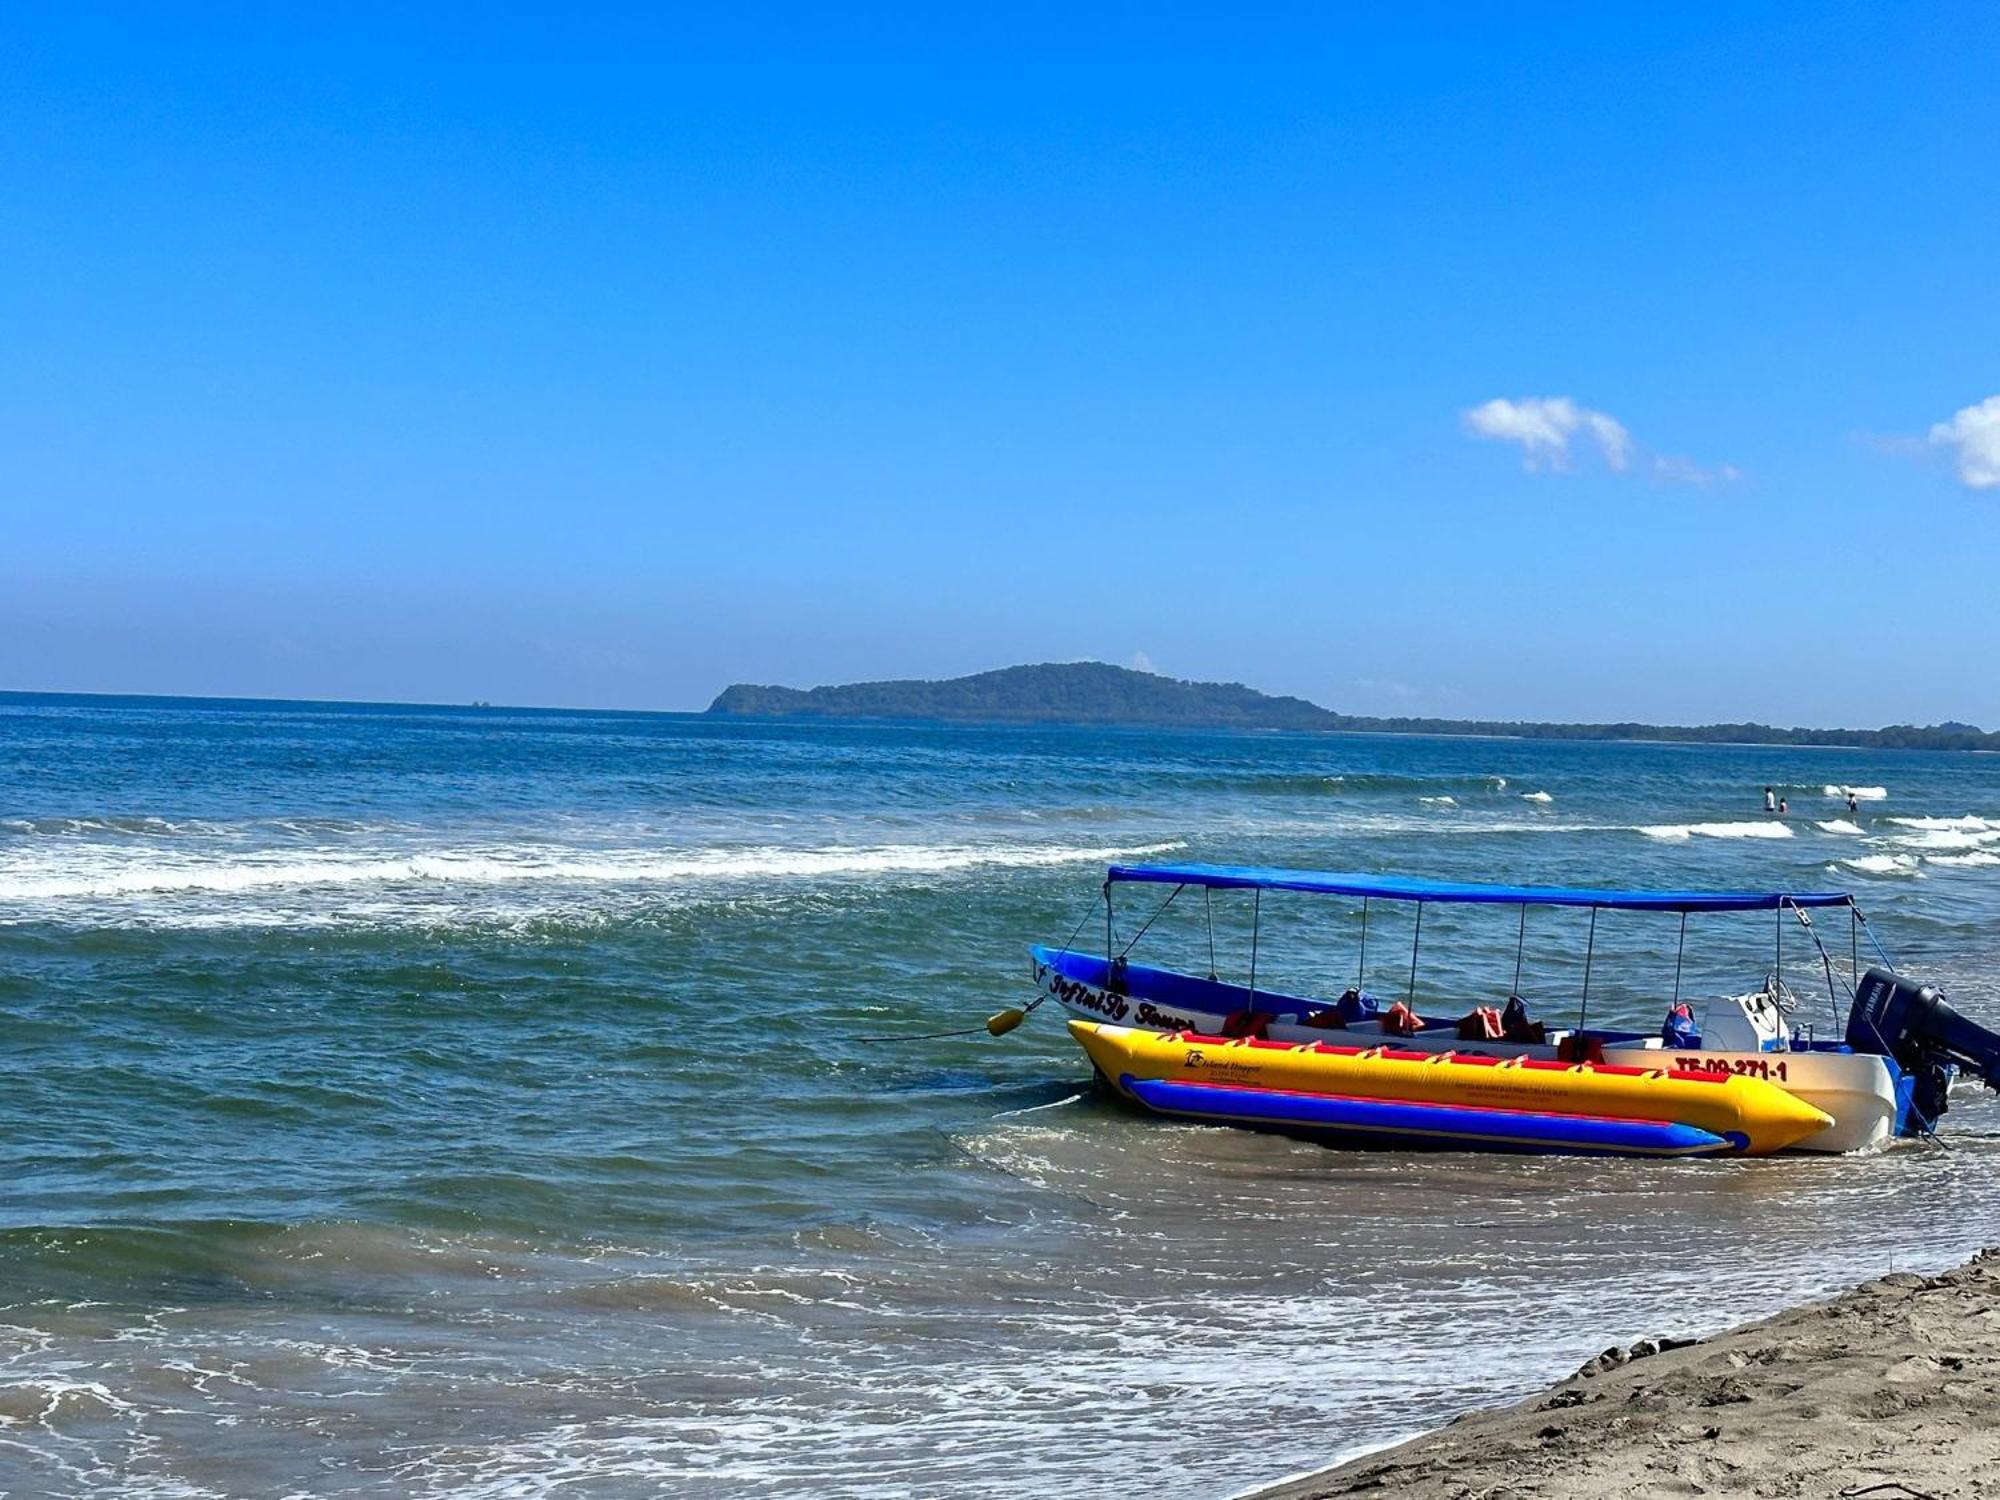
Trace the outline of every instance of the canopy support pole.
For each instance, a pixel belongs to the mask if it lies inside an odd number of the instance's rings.
[[[1838,995],[1832,971],[1831,958],[1806,909],[1794,907],[1794,914],[1806,930],[1821,958],[1828,991],[1830,1016],[1837,1031],[1842,1023],[1838,1011]]]
[[[1108,965],[1111,961],[1114,955],[1112,884],[1108,879],[1103,888],[1105,907],[1105,953]]]
[[[1421,925],[1424,903],[1420,901],[1416,903],[1416,917],[1414,929],[1411,963],[1406,1000],[1413,1010],[1414,1002],[1414,985],[1416,976],[1421,930]]]
[[[1854,989],[1858,992],[1859,984],[1858,951],[1858,910],[1850,901],[1849,905],[1850,917],[1850,979]]]
[[[1783,919],[1785,912],[1784,903],[1781,898],[1775,910],[1776,923],[1775,928],[1774,976],[1774,999],[1783,989],[1782,975],[1783,957],[1783,938],[1784,930]]]
[[[1677,949],[1676,968],[1673,997],[1673,1005],[1678,1006],[1680,1002],[1686,930],[1688,913],[1683,910],[1680,914],[1680,924],[1679,941]]]
[[[1513,980],[1510,990],[1510,998],[1519,996],[1525,937],[1525,920],[1527,907],[1524,903],[1520,908],[1519,927],[1517,938],[1517,949]]]
[[[1598,908],[1594,906],[1590,908],[1590,922],[1587,940],[1586,960],[1577,1028],[1579,1049],[1582,1042],[1586,1016],[1591,972],[1594,955],[1594,936],[1597,923]]]
[[[1186,888],[1185,884],[1176,886],[1174,890],[1155,912],[1144,922],[1140,928],[1121,950],[1121,956],[1128,955],[1133,950],[1137,943],[1158,919]]]
[[[1254,1008],[1259,935],[1260,929],[1261,888],[1253,892],[1253,926],[1249,986],[1250,1008]]]
[[[1212,983],[1218,979],[1215,957],[1215,947],[1212,900],[1213,887],[1204,887],[1204,895],[1210,965],[1209,979]]]
[[[1881,943],[1865,915],[1859,912],[1858,906],[1850,901],[1850,905],[1859,923],[1861,929],[1867,933],[1870,938],[1872,947],[1885,966],[1892,972],[1896,971],[1895,963]]]
[[[1356,991],[1360,992],[1364,988],[1366,946],[1369,909],[1369,898],[1364,895],[1361,918],[1360,950],[1357,967]]]

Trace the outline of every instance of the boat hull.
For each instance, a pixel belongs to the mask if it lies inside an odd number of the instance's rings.
[[[1828,1124],[1827,1116],[1774,1085],[1742,1076],[1678,1075],[1665,1070],[1570,1064],[1520,1058],[1460,1058],[1383,1048],[1160,1033],[1096,1022],[1070,1021],[1069,1028],[1100,1074],[1129,1096],[1149,1103],[1139,1085],[1154,1082],[1251,1093],[1307,1095],[1398,1106],[1461,1108],[1482,1115],[1567,1116],[1574,1121],[1635,1122],[1692,1127],[1727,1142],[1737,1152],[1759,1156],[1783,1149]]]
[[[1034,971],[1038,995],[1076,1020],[1138,1027],[1165,1035],[1183,1031],[1226,1036],[1252,1009],[1260,1018],[1262,1036],[1285,1042],[1336,1041],[1365,1045],[1380,1041],[1401,1050],[1480,1056],[1556,1058],[1556,1045],[1526,1043],[1500,1039],[1462,1040],[1453,1024],[1432,1025],[1411,1035],[1384,1035],[1376,1022],[1346,1030],[1308,1024],[1307,1017],[1326,1012],[1326,1003],[1174,976],[1158,995],[1145,992],[1162,971],[1134,970],[1124,993],[1090,981],[1090,970],[1104,973],[1103,959],[1036,949]],[[1829,1123],[1789,1149],[1841,1153],[1880,1147],[1895,1138],[1906,1101],[1899,1096],[1900,1072],[1883,1056],[1832,1050],[1761,1052],[1663,1048],[1655,1039],[1600,1037],[1603,1062],[1613,1065],[1665,1069],[1677,1074],[1747,1077],[1773,1083],[1829,1116]]]

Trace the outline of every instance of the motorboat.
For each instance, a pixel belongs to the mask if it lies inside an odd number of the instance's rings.
[[[1945,1111],[1950,1085],[1961,1074],[2000,1089],[2000,1036],[1958,1014],[1937,990],[1898,973],[1851,894],[1831,891],[1657,891],[1488,884],[1264,867],[1176,864],[1111,866],[1102,885],[1105,941],[1101,954],[1071,947],[1031,949],[1037,1005],[1051,1001],[1077,1022],[1217,1045],[1238,1042],[1373,1048],[1461,1063],[1471,1059],[1636,1070],[1670,1079],[1753,1079],[1802,1100],[1823,1122],[1785,1144],[1790,1149],[1845,1153],[1932,1131]],[[1515,983],[1504,1004],[1479,1004],[1445,1015],[1417,1001],[1423,910],[1438,904],[1517,908]],[[1356,982],[1335,998],[1296,995],[1257,985],[1264,897],[1273,892],[1358,900]],[[1599,914],[1609,911],[1644,912],[1679,920],[1679,940],[1665,1023],[1657,1033],[1592,1025],[1587,1015]],[[1708,999],[1698,1012],[1681,991],[1689,919],[1694,916],[1765,913],[1775,924],[1774,965],[1758,986]],[[1558,1026],[1533,1019],[1518,992],[1530,908],[1587,908],[1590,923],[1575,1022]],[[1164,912],[1189,891],[1199,891],[1208,917],[1210,972],[1205,976],[1132,962],[1131,951]],[[1368,921],[1375,902],[1414,903],[1416,911],[1403,999],[1387,1001],[1366,988]],[[1793,926],[1808,936],[1807,956],[1846,1019],[1837,1036],[1821,1036],[1800,1020],[1804,1000],[1785,979],[1785,932]],[[1246,891],[1252,899],[1248,982],[1225,981],[1214,970],[1213,895]],[[1167,892],[1129,940],[1117,942],[1115,899],[1121,886]],[[1850,927],[1847,963],[1838,965],[1813,914],[1845,914]],[[1079,1036],[1100,1072],[1126,1096],[1148,1102],[1103,1068],[1103,1049]],[[1862,969],[1859,945],[1865,935],[1876,961]]]

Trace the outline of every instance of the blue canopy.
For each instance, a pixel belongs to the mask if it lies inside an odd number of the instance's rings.
[[[1361,874],[1203,864],[1135,866],[1113,865],[1107,872],[1107,881],[1187,885],[1215,888],[1270,889],[1406,901],[1511,905],[1544,905],[1669,912],[1726,912],[1851,905],[1853,899],[1844,892],[1642,891],[1452,882]]]

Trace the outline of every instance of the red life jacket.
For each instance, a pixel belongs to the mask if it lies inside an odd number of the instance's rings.
[[[1503,1018],[1498,1008],[1489,1006],[1476,1007],[1458,1022],[1457,1034],[1460,1038],[1471,1040],[1481,1039],[1492,1040],[1499,1039],[1504,1035]]]
[[[1395,1002],[1383,1016],[1381,1024],[1383,1033],[1404,1036],[1413,1035],[1421,1026],[1421,1020],[1410,1007],[1402,1002]]]

